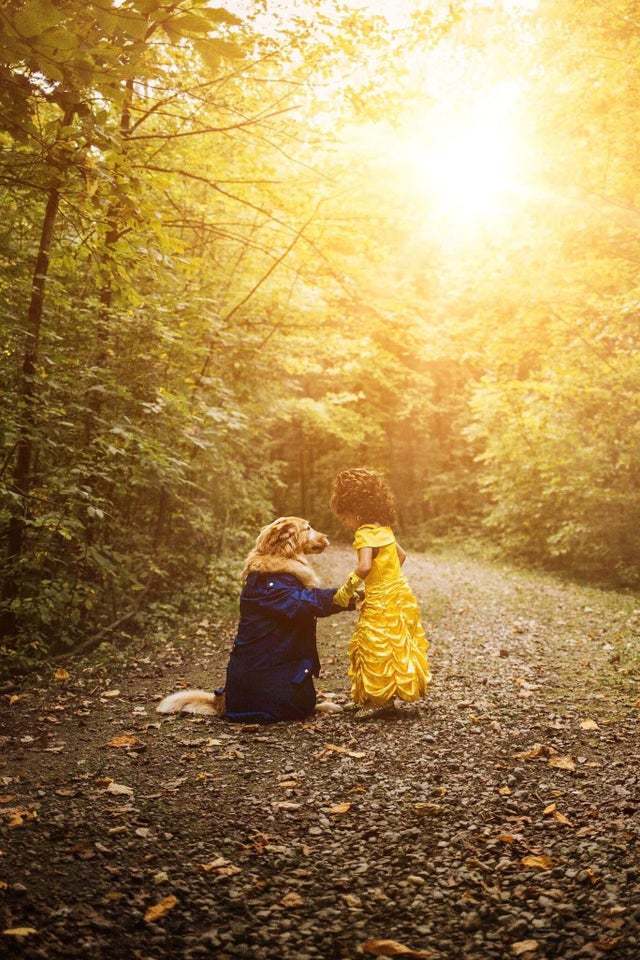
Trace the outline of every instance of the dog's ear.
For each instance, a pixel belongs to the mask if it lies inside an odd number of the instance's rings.
[[[257,538],[252,552],[263,554],[269,553],[269,544],[271,539],[273,523],[262,528]]]
[[[300,524],[293,519],[287,519],[278,529],[275,544],[275,552],[282,554],[284,556],[292,558],[296,556],[300,549],[300,537],[301,533]]]

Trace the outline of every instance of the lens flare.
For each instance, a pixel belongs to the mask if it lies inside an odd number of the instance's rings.
[[[415,188],[425,197],[433,211],[453,225],[474,225],[500,217],[508,206],[509,199],[518,188],[519,161],[515,103],[518,93],[512,86],[505,85],[493,89],[447,113],[437,108],[430,112],[427,129],[400,138],[399,151]]]

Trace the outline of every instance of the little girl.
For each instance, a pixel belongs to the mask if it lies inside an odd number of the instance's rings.
[[[347,528],[355,531],[354,546],[357,552],[357,566],[334,596],[334,603],[346,607],[365,580],[365,597],[349,649],[352,698],[359,707],[356,717],[363,720],[395,705],[394,698],[409,702],[421,699],[431,678],[427,657],[428,644],[421,622],[417,601],[400,568],[407,556],[395,539],[391,526],[395,521],[395,506],[391,490],[381,477],[365,468],[341,471],[334,480],[331,509]]]

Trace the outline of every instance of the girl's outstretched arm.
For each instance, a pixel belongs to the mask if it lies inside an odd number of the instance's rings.
[[[400,545],[396,541],[396,549],[398,554],[400,566],[402,566],[406,560],[407,554]]]
[[[358,593],[362,588],[364,580],[372,568],[373,554],[372,548],[364,547],[357,551],[358,562],[356,567],[348,577],[344,583],[334,596],[334,602],[339,606],[346,607],[352,597]]]

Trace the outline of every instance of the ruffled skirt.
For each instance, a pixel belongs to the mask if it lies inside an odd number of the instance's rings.
[[[418,603],[406,580],[402,577],[394,582],[369,588],[349,647],[351,691],[354,702],[362,705],[381,706],[395,697],[412,703],[424,696],[430,679],[430,671],[427,657],[428,643],[421,622]]]

